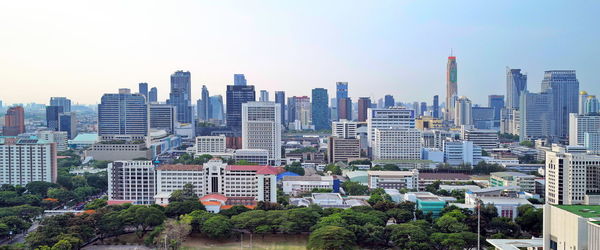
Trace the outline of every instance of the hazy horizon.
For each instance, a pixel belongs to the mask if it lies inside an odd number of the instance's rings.
[[[489,94],[505,94],[505,67],[519,68],[528,73],[528,90],[535,92],[539,91],[544,69],[576,69],[581,89],[593,94],[600,94],[600,78],[597,71],[600,60],[600,30],[595,26],[599,21],[600,2],[584,1],[576,3],[553,1],[507,1],[497,2],[481,1],[437,2],[415,1],[298,1],[184,1],[170,2],[148,1],[113,1],[93,2],[71,1],[0,2],[0,99],[5,103],[48,103],[51,96],[65,96],[80,104],[97,104],[102,94],[117,92],[118,88],[129,88],[136,92],[138,82],[148,82],[149,87],[158,87],[159,102],[168,98],[170,74],[177,70],[191,71],[193,100],[200,98],[201,85],[207,85],[211,95],[225,94],[225,85],[232,84],[234,73],[243,73],[256,90],[268,89],[272,101],[276,90],[285,90],[287,95],[310,96],[311,88],[327,87],[331,99],[337,81],[349,81],[349,95],[354,98],[365,96],[374,97],[373,102],[389,93],[401,102],[424,101],[431,105],[432,96],[437,94],[444,101],[446,60],[452,48],[458,63],[458,94],[467,96],[477,104],[486,105]]]

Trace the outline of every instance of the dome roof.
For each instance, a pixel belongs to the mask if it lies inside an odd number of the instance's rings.
[[[582,91],[579,92],[580,95],[587,95],[588,93],[587,92],[582,90]]]

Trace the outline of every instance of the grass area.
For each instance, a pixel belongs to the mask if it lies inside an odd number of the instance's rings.
[[[586,218],[596,217],[600,217],[600,205],[556,205],[556,208],[557,207],[572,213],[583,217]]]
[[[248,234],[243,235],[243,243],[241,242],[239,237],[235,237],[225,240],[211,240],[196,234],[191,234],[182,245],[182,249],[188,250],[197,249],[240,249],[241,247],[250,249],[279,250],[295,250],[306,249],[308,235],[281,235],[277,234],[265,235],[264,238],[259,235],[253,235],[251,244],[250,239],[250,235]]]

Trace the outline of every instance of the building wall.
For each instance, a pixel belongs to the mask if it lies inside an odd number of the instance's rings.
[[[7,184],[24,186],[30,182],[35,181],[43,181],[56,183],[57,177],[57,161],[56,156],[57,152],[55,143],[42,143],[38,144],[0,144],[0,184]]]

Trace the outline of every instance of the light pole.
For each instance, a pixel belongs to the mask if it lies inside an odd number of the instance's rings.
[[[478,212],[477,219],[478,226],[477,241],[477,249],[480,250],[480,236],[481,236],[480,232],[481,228],[480,221],[480,212],[481,208],[480,203],[481,202],[479,198],[476,199],[477,203],[477,214]]]

